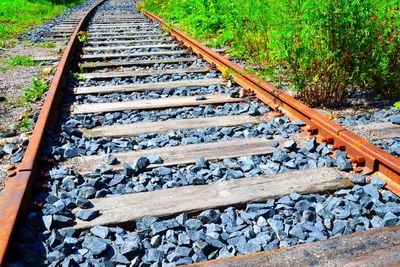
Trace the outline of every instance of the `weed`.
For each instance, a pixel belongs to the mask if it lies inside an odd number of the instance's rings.
[[[30,110],[26,110],[23,117],[19,123],[18,122],[17,129],[18,129],[22,131],[22,132],[26,132],[31,130],[33,126],[33,122],[32,117],[33,115]]]
[[[394,103],[394,107],[399,108],[400,110],[400,101]]]
[[[232,76],[228,67],[222,66],[221,69],[221,73],[224,78],[231,79],[232,77]]]
[[[46,41],[36,44],[35,43],[35,47],[46,48],[53,48],[57,46],[55,44],[50,42],[46,40]]]
[[[22,40],[21,43],[22,45],[27,46],[31,46],[31,42],[28,40]]]
[[[78,73],[84,73],[85,71],[85,67],[81,64],[78,65],[79,68]]]
[[[27,102],[34,102],[38,100],[46,91],[48,89],[48,85],[44,78],[34,78],[32,83],[32,87],[31,89],[27,89],[23,91],[25,99],[24,97],[24,100]]]
[[[33,59],[32,57],[28,56],[23,56],[19,55],[14,57],[7,63],[11,66],[34,66],[37,64]]]
[[[77,36],[78,40],[82,43],[87,43],[88,41],[89,34],[88,33],[84,31],[80,31]]]
[[[8,104],[13,106],[16,107],[20,107],[27,106],[28,104],[28,103],[25,96],[20,96],[20,98],[19,96],[15,102],[8,102]]]
[[[3,48],[13,48],[17,42],[17,41],[18,40],[14,39],[1,40],[1,39],[0,37],[0,47]],[[0,25],[0,36],[1,34],[1,23]]]

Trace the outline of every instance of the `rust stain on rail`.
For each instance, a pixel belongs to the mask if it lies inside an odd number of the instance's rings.
[[[85,14],[76,27],[62,57],[50,86],[48,93],[41,110],[27,149],[23,159],[18,168],[18,172],[15,177],[9,180],[0,199],[0,257],[0,266],[4,265],[7,250],[19,215],[25,207],[30,194],[34,178],[38,169],[40,148],[46,128],[55,116],[56,105],[62,96],[62,89],[66,80],[72,57],[79,43],[76,37],[78,33],[88,22],[90,17],[98,6],[102,4],[105,0],[101,0]]]
[[[159,23],[180,41],[185,45],[191,48],[193,52],[199,55],[210,63],[215,65],[219,70],[230,70],[235,81],[245,89],[253,92],[260,100],[274,109],[279,109],[283,111],[292,119],[299,119],[306,123],[308,127],[312,130],[310,134],[316,137],[319,142],[326,142],[333,145],[333,149],[340,149],[346,151],[354,164],[355,170],[368,174],[378,171],[387,182],[387,188],[400,196],[400,160],[387,152],[371,144],[364,139],[358,136],[295,99],[284,92],[246,72],[245,70],[187,35],[166,23],[162,19],[151,13],[146,11],[140,11],[152,20]]]

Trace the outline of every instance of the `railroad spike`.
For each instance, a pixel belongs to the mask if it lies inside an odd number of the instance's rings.
[[[10,165],[6,167],[6,170],[11,171],[11,170],[15,170],[16,169],[16,165],[12,164],[14,165]]]
[[[43,202],[39,201],[31,201],[29,204],[28,208],[30,209],[28,210],[38,210],[43,208],[44,204]]]
[[[357,156],[359,157],[352,158],[351,161],[353,163],[357,165],[357,166],[364,165],[365,165],[366,161],[366,159],[362,156]]]
[[[320,129],[316,126],[312,126],[308,127],[306,131],[310,133],[310,135],[314,135],[318,134],[319,130]]]
[[[345,151],[346,150],[346,146],[344,145],[334,145],[332,148],[333,151],[340,150],[341,151]]]
[[[13,170],[7,173],[7,177],[11,178],[12,177],[16,176],[17,172],[17,170]]]
[[[333,144],[334,142],[334,138],[329,136],[327,137],[322,138],[322,140],[321,141],[327,144]]]
[[[37,191],[44,191],[48,189],[49,187],[50,186],[46,183],[42,183],[38,182],[40,183],[35,183],[34,185],[34,189]]]

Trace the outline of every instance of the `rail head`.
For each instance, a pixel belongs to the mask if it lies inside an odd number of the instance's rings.
[[[274,109],[278,109],[284,111],[291,119],[298,120],[302,120],[307,126],[306,130],[312,135],[316,137],[319,142],[325,142],[332,145],[334,150],[338,149],[346,151],[357,170],[366,174],[377,172],[387,181],[387,188],[398,195],[400,195],[400,159],[377,147],[371,144],[366,140],[337,124],[289,95],[282,90],[276,88],[272,85],[263,81],[248,73],[241,67],[235,64],[223,56],[217,53],[165,22],[159,17],[147,11],[139,10],[145,15],[152,20],[160,24],[178,40],[182,42],[194,52],[210,63],[215,65],[220,70],[229,70],[235,81],[245,89],[253,92],[260,100]],[[137,8],[138,4],[132,1]]]
[[[77,36],[80,31],[87,25],[91,16],[100,5],[107,0],[99,0],[82,18],[76,26],[58,66],[49,88],[47,95],[42,107],[23,159],[21,163],[18,167],[18,171],[15,177],[8,181],[0,199],[0,267],[5,264],[6,255],[18,218],[28,199],[39,162],[40,149],[46,129],[49,125],[50,120],[55,117],[57,104],[62,95],[62,89],[65,84],[73,56],[79,44]]]

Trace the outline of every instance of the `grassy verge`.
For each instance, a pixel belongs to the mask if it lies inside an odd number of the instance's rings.
[[[261,0],[234,0],[230,1],[210,0],[143,0],[141,7],[155,13],[190,35],[211,45],[230,45],[230,53],[253,63],[266,66],[261,75],[273,78],[280,78],[283,73],[299,92],[299,96],[312,106],[331,105],[340,104],[346,100],[346,89],[350,85],[360,87],[376,93],[380,93],[398,100],[400,96],[400,2],[396,0],[379,1],[373,0],[350,0],[346,1],[338,0],[265,1]]]
[[[62,13],[66,8],[74,6],[85,1],[86,0],[0,0],[0,46],[3,47],[12,45],[19,36],[31,27],[42,23],[46,20],[50,19]]]
[[[33,111],[31,105],[31,103],[37,102],[38,100],[43,98],[48,88],[49,84],[44,75],[33,78],[31,88],[23,90],[24,96],[20,97],[14,105],[17,106],[24,107],[25,111],[22,118],[19,122],[16,128],[21,131],[24,132],[31,130],[33,126],[33,119],[32,121]]]

